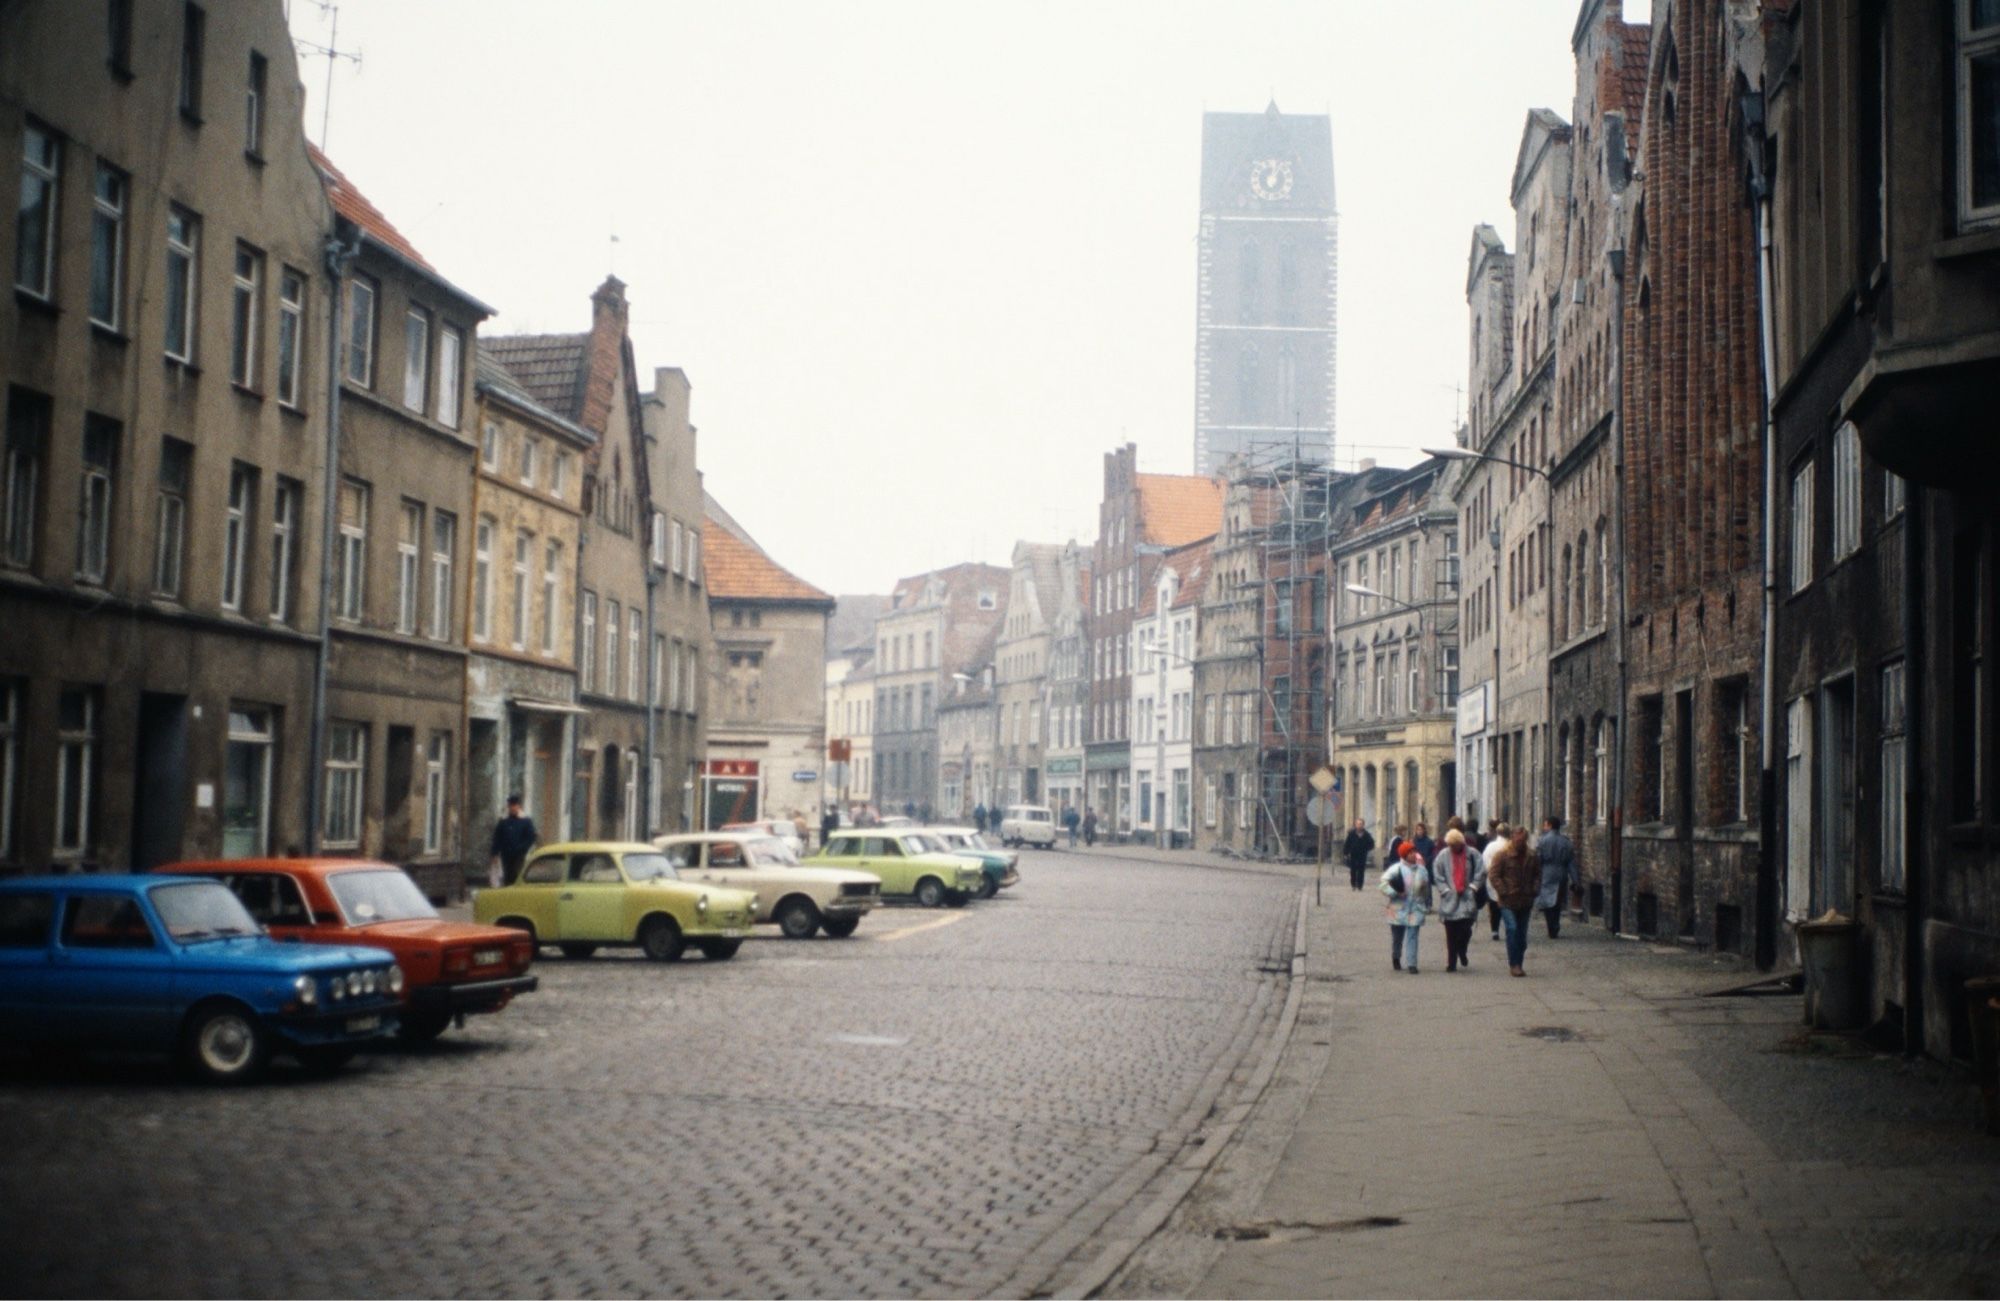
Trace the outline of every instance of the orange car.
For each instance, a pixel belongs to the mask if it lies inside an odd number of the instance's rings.
[[[534,956],[532,943],[518,930],[442,920],[406,872],[392,864],[352,859],[249,859],[168,864],[156,870],[164,874],[209,876],[225,883],[275,939],[298,942],[371,946],[392,952],[404,976],[405,988],[400,1034],[409,1039],[430,1040],[463,1015],[497,1012],[517,995],[537,989],[538,977],[527,973]]]

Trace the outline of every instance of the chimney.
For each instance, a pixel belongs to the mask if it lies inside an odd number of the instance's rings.
[[[1375,458],[1370,457],[1362,458],[1357,464],[1356,473],[1365,473],[1371,471],[1376,468],[1377,462]]]
[[[614,276],[609,276],[592,295],[592,323],[587,352],[585,385],[578,423],[601,435],[607,430],[612,403],[622,365],[622,345],[630,312],[624,295],[625,284]]]

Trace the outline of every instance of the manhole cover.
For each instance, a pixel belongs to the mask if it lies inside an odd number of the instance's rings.
[[[1578,1032],[1568,1027],[1549,1026],[1527,1028],[1521,1031],[1524,1036],[1548,1042],[1578,1042],[1584,1037]]]

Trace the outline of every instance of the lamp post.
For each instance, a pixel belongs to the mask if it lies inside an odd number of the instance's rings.
[[[1448,460],[1491,462],[1533,474],[1543,481],[1547,494],[1545,517],[1553,519],[1553,480],[1546,470],[1530,463],[1459,447],[1421,449],[1428,455]],[[1496,610],[1494,614],[1494,655],[1492,729],[1498,739],[1501,702],[1501,664],[1500,631],[1502,622]],[[1501,589],[1499,556],[1502,539],[1497,518],[1488,531],[1488,539],[1493,551],[1496,605]],[[1545,707],[1553,711],[1553,670],[1552,657],[1545,657],[1544,673]]]

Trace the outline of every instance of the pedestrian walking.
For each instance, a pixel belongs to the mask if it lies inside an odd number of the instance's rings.
[[[791,822],[796,836],[799,842],[801,855],[811,848],[811,843],[808,825],[801,810],[793,809],[791,816]]]
[[[1510,975],[1525,976],[1524,963],[1531,912],[1540,887],[1540,866],[1535,852],[1529,844],[1526,827],[1512,827],[1505,845],[1487,858],[1488,886],[1500,909],[1505,928]]]
[[[975,807],[973,814],[976,830],[983,834],[988,828],[988,811],[982,800]]]
[[[1422,862],[1411,842],[1404,840],[1395,845],[1398,861],[1382,873],[1379,889],[1389,900],[1388,917],[1390,925],[1392,966],[1409,974],[1418,974],[1419,939],[1432,899],[1432,877],[1430,867]]]
[[[1432,875],[1435,892],[1435,911],[1443,927],[1447,952],[1447,973],[1469,966],[1469,941],[1487,892],[1487,869],[1480,853],[1468,844],[1462,830],[1452,827],[1445,832],[1445,842],[1432,861]]]
[[[1574,844],[1562,831],[1562,818],[1552,815],[1543,821],[1543,833],[1535,847],[1541,866],[1540,887],[1536,902],[1544,917],[1547,934],[1551,940],[1558,938],[1561,920],[1568,898],[1581,896],[1578,862]]]
[[[1086,847],[1094,846],[1098,822],[1097,814],[1093,808],[1086,810],[1083,818],[1082,825]]]
[[[1366,831],[1364,819],[1356,818],[1344,840],[1342,848],[1343,860],[1349,869],[1352,889],[1357,892],[1363,889],[1366,872],[1375,844],[1373,837]]]
[[[523,813],[523,798],[515,793],[506,800],[506,815],[496,823],[491,839],[488,872],[489,884],[496,888],[513,883],[519,876],[527,855],[539,840],[539,834],[534,822]]]
[[[1385,871],[1401,861],[1400,850],[1401,845],[1410,838],[1407,824],[1395,826],[1388,840],[1383,847],[1384,851],[1383,866]]]
[[[1438,851],[1439,845],[1429,836],[1426,823],[1419,821],[1413,826],[1413,834],[1410,838],[1424,862],[1428,864],[1433,861]]]
[[[1076,847],[1080,820],[1079,816],[1074,806],[1065,806],[1063,818],[1068,840],[1068,847],[1072,848]]]
[[[1482,855],[1486,858],[1490,870],[1492,857],[1507,844],[1507,824],[1496,820],[1490,823],[1490,834],[1481,848]],[[1501,904],[1491,897],[1490,888],[1487,909],[1492,941],[1501,940],[1502,912]]]
[[[820,848],[824,849],[829,844],[832,833],[839,828],[840,816],[836,804],[828,804],[822,815],[820,823]]]

